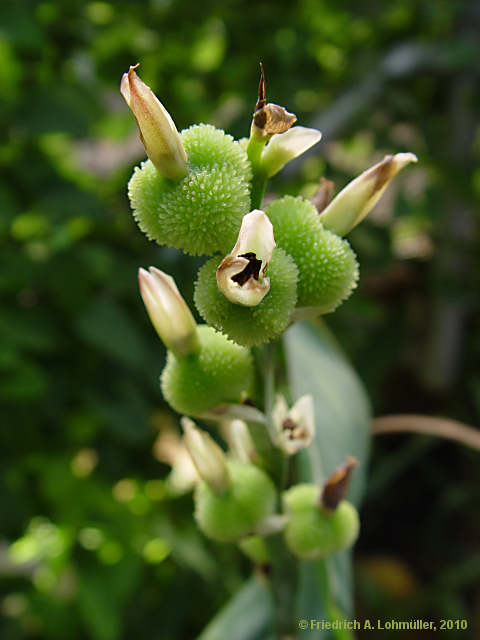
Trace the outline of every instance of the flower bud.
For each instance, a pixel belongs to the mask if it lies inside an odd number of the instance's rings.
[[[128,73],[123,74],[121,84],[121,92],[132,112],[138,125],[141,139],[148,156],[160,173],[168,178],[177,180],[187,175],[187,163],[188,159],[180,137],[173,121],[169,114],[150,88],[134,73],[138,65],[130,67]]]
[[[266,212],[273,224],[277,243],[293,259],[299,270],[297,289],[297,309],[312,308],[316,314],[331,312],[348,297],[356,286],[358,275],[358,266],[355,255],[346,240],[323,228],[316,209],[311,202],[300,197],[286,196],[273,202],[266,207]]]
[[[230,479],[227,467],[227,462],[225,454],[215,441],[212,439],[208,433],[197,428],[193,421],[184,416],[181,420],[181,424],[184,430],[184,442],[200,477],[207,483],[211,490],[217,494],[222,494],[226,492],[230,485]]]
[[[184,443],[176,431],[167,427],[162,429],[155,442],[154,449],[155,458],[160,461],[172,467],[172,469],[166,479],[166,485],[170,492],[175,495],[182,494],[191,491],[199,479],[199,477],[191,457],[186,448]]]
[[[284,510],[290,515],[285,530],[285,538],[287,545],[294,555],[304,560],[319,560],[334,553],[348,548],[354,544],[359,532],[359,520],[357,511],[352,504],[344,500],[339,503],[333,512],[319,506],[321,491],[315,484],[299,484],[286,491],[283,495]]]
[[[285,398],[279,394],[272,413],[273,422],[277,438],[277,446],[290,456],[298,452],[300,449],[308,447],[311,443],[315,434],[314,411],[312,395],[305,395],[298,399],[289,411]]]
[[[222,422],[222,432],[229,446],[230,451],[233,457],[239,461],[245,463],[249,463],[253,461],[257,454],[247,425],[243,420],[237,419],[233,419]]]
[[[161,375],[161,384],[163,395],[172,408],[179,413],[194,416],[200,416],[222,405],[239,403],[250,393],[254,376],[253,360],[249,350],[230,341],[223,335],[204,325],[199,325],[198,334],[200,346],[197,352],[184,357],[169,351],[167,355],[167,363]]]
[[[271,177],[281,170],[288,162],[304,153],[311,147],[319,142],[322,136],[321,132],[315,129],[300,126],[296,126],[283,133],[273,135],[270,141],[262,151],[260,166],[265,173],[267,177]]]
[[[140,267],[138,277],[142,298],[152,323],[159,336],[169,350],[180,356],[195,353],[199,348],[199,342],[196,323],[192,315],[180,293],[172,277],[154,267],[150,267],[148,272]]]
[[[273,227],[265,213],[259,210],[255,210],[244,216],[236,244],[229,255],[222,261],[217,270],[217,283],[221,292],[233,303],[251,307],[259,304],[268,292],[270,288],[270,280],[265,274],[272,256],[273,250],[276,246],[273,234]]]
[[[320,215],[320,219],[325,228],[330,230],[340,236],[345,235],[362,221],[378,201],[392,179],[396,176],[398,172],[410,163],[419,161],[413,153],[399,153],[395,155],[388,155],[381,161],[363,173],[347,185],[331,202]]]
[[[266,473],[254,465],[241,463],[236,461],[227,461],[227,467],[230,478],[230,487],[221,495],[215,493],[206,482],[200,482],[195,489],[195,518],[199,527],[206,536],[219,541],[228,542],[236,542],[254,532],[259,525],[273,513],[276,502],[276,493],[273,483]]]

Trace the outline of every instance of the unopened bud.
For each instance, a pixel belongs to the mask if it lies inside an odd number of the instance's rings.
[[[399,153],[395,155],[388,155],[381,161],[363,173],[347,185],[331,202],[320,215],[320,220],[325,228],[341,236],[345,235],[362,221],[378,201],[391,181],[399,171],[412,162],[418,162],[417,157],[412,153]]]
[[[227,462],[224,452],[208,433],[197,428],[195,424],[191,420],[186,417],[182,417],[181,424],[184,430],[184,441],[190,455],[199,475],[209,486],[216,494],[222,494],[230,487],[230,478],[227,467]]]
[[[178,289],[172,277],[151,266],[148,271],[140,268],[138,276],[142,298],[152,323],[155,329],[167,348],[179,356],[186,355],[196,352],[199,348],[199,341],[197,333],[197,326],[193,317]]]
[[[240,419],[234,419],[224,422],[222,431],[229,446],[230,451],[234,458],[244,463],[251,463],[256,456],[255,447],[246,423]]]
[[[276,245],[273,234],[273,226],[264,212],[259,210],[255,210],[244,216],[237,241],[231,253],[222,261],[217,270],[216,276],[219,289],[231,302],[244,306],[256,306],[261,302],[270,289],[270,280],[265,274],[274,249]]]
[[[139,128],[141,139],[148,156],[159,172],[168,178],[177,180],[187,175],[187,163],[188,159],[179,134],[170,115],[149,87],[134,73],[137,66],[130,66],[128,73],[123,74],[120,89],[122,94],[133,114]]]

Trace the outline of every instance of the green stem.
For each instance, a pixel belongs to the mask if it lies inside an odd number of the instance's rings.
[[[261,157],[263,149],[267,141],[252,134],[251,134],[247,148],[247,154],[252,166],[253,177],[252,179],[251,202],[251,210],[260,208],[265,190],[267,181],[267,177],[261,165]]]

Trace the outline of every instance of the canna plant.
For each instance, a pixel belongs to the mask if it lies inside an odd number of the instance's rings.
[[[200,636],[203,640],[230,637],[246,640],[296,637],[308,619],[342,620],[351,616],[349,552],[361,529],[357,509],[364,470],[354,470],[359,461],[365,463],[368,441],[368,406],[359,382],[326,332],[303,322],[332,312],[354,292],[359,276],[357,257],[345,237],[370,211],[395,175],[417,157],[407,152],[387,157],[354,180],[333,198],[329,184],[324,180],[321,195],[312,201],[288,195],[263,205],[266,182],[289,162],[320,141],[320,131],[295,125],[296,116],[280,106],[266,101],[263,67],[248,140],[237,140],[208,124],[194,125],[179,133],[170,115],[132,66],[122,79],[121,91],[136,120],[148,159],[135,168],[127,189],[136,222],[149,239],[194,255],[207,256],[195,283],[194,303],[205,324],[198,325],[171,277],[155,267],[139,270],[140,292],[153,325],[167,349],[167,362],[160,379],[164,398],[181,417],[183,448],[196,470],[193,482],[191,467],[185,487],[194,486],[194,517],[203,534],[214,541],[237,545],[257,569],[252,578]],[[176,482],[182,471],[174,466]],[[324,633],[311,629],[310,637]]]

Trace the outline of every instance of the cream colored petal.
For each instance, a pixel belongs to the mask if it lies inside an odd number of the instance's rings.
[[[262,152],[261,165],[268,178],[274,175],[283,168],[285,164],[302,154],[314,145],[319,142],[322,136],[321,132],[315,129],[298,126],[296,126],[283,133],[274,135]]]
[[[413,153],[400,153],[395,155],[388,155],[381,161],[363,173],[347,185],[330,203],[323,211],[320,216],[320,220],[325,227],[338,235],[343,236],[360,223],[376,204],[393,178],[409,163],[419,161]]]

